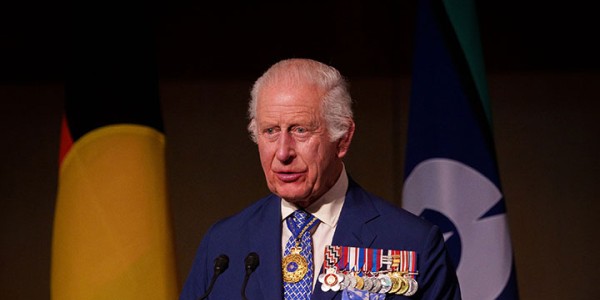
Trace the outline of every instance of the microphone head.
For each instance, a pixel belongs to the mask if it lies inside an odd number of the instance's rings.
[[[214,262],[215,263],[214,268],[214,272],[217,274],[219,274],[225,271],[228,267],[229,263],[229,259],[227,255],[222,254],[217,257]]]
[[[245,259],[246,272],[252,272],[256,269],[259,264],[259,257],[257,253],[253,252],[250,252]]]

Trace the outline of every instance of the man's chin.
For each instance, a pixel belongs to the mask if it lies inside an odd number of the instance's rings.
[[[298,207],[305,208],[309,206],[312,204],[310,200],[304,198],[300,199],[290,199],[283,197],[281,198],[285,199],[288,202]]]
[[[280,197],[291,203],[295,203],[302,202],[307,200],[305,196],[303,195],[294,194],[286,193],[282,193],[277,195],[281,196]]]
[[[287,201],[287,202],[292,203],[299,206],[306,207],[302,204],[308,203],[309,201],[308,197],[308,193],[302,193],[297,191],[281,190],[277,190],[276,194]]]

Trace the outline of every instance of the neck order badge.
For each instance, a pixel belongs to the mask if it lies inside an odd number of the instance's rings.
[[[282,266],[284,285],[284,297],[286,300],[297,299],[309,299],[312,290],[313,274],[312,246],[311,231],[318,223],[318,219],[302,210],[297,210],[287,220],[287,224],[292,234],[284,252],[284,257],[282,261]]]

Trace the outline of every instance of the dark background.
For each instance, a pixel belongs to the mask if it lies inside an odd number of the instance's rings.
[[[256,149],[246,136],[245,107],[251,82],[272,63],[286,57],[310,57],[332,64],[348,77],[356,103],[357,132],[346,163],[351,173],[364,187],[400,205],[401,187],[416,1],[405,1],[293,1],[275,4],[264,1],[222,1],[208,4],[197,1],[154,1],[153,25],[156,32],[156,57],[167,140],[168,178],[180,280],[184,280],[203,232],[216,220],[233,213],[266,193]],[[598,248],[596,222],[600,208],[597,189],[600,169],[598,136],[600,132],[598,123],[600,74],[597,43],[598,23],[595,11],[587,1],[553,3],[538,1],[477,1],[482,43],[490,91],[499,166],[504,189],[522,299],[594,299],[600,293]],[[5,162],[0,165],[1,224],[0,293],[5,299],[48,299],[49,290],[50,249],[58,168],[58,144],[70,39],[70,4],[59,2],[23,2],[0,4],[0,127],[5,139],[0,152]],[[87,4],[95,11],[121,11],[120,3],[97,2]],[[98,26],[111,26],[115,21],[109,14]],[[147,4],[137,3],[142,13]]]
[[[384,76],[410,73],[410,68],[417,0],[399,1],[284,1],[278,4],[265,1],[216,1],[208,4],[197,1],[155,1],[132,3],[131,19],[151,11],[156,32],[157,60],[162,78],[203,77],[254,77],[281,57],[302,56],[314,58],[337,65],[346,75]],[[599,66],[598,54],[598,23],[595,9],[586,1],[571,1],[564,3],[541,1],[475,1],[478,9],[481,36],[487,69],[491,72],[523,70],[597,70]],[[39,2],[20,1],[2,4],[0,12],[1,43],[0,54],[0,79],[5,82],[58,81],[64,79],[69,42],[68,35],[73,6],[63,2]],[[112,13],[121,10],[128,1],[114,3],[109,1],[86,4],[88,14],[97,14],[104,10]],[[97,23],[108,27],[114,23],[113,16],[108,14]]]

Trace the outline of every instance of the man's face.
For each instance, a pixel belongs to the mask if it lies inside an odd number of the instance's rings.
[[[269,189],[274,193],[285,199],[302,207],[310,205],[328,190],[335,183],[339,176],[342,168],[341,159],[347,151],[338,151],[338,142],[331,142],[325,121],[321,113],[321,99],[323,92],[310,85],[274,85],[264,87],[259,94],[256,112],[257,140],[261,163]]]

